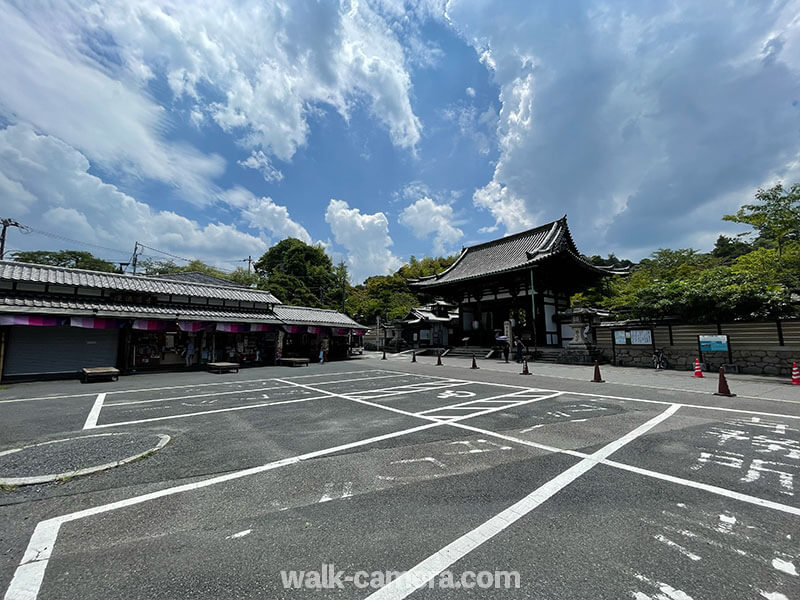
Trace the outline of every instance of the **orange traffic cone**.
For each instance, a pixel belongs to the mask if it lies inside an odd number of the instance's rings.
[[[441,351],[440,351],[438,352],[437,353],[437,361],[436,366],[442,366],[441,355]]]
[[[416,359],[416,355],[415,351],[412,351],[412,357],[411,362],[413,363],[417,362]]]
[[[476,357],[474,353],[473,352],[472,359],[472,364],[471,369],[479,369],[476,362]]]
[[[714,393],[714,395],[731,397],[735,397],[736,394],[731,393],[725,377],[725,372],[723,367],[720,367],[719,372],[719,377],[718,392]]]
[[[384,348],[383,353],[381,360],[387,360],[386,353],[385,349]]]
[[[603,383],[604,381],[601,377],[599,365],[599,361],[595,360],[594,365],[594,376],[591,382],[598,383]]]
[[[798,370],[798,366],[797,362],[793,362],[791,382],[792,385],[800,385],[800,370]]]
[[[694,373],[693,377],[699,378],[703,378],[704,377],[700,364],[699,359],[696,359],[695,362]]]
[[[531,374],[528,367],[527,359],[523,359],[523,371],[522,369],[521,375],[531,375]]]

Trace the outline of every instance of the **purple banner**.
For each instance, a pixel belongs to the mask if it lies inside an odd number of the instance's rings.
[[[332,331],[333,331],[333,335],[340,336],[344,336],[348,335],[349,331],[349,329],[345,328],[333,328]]]
[[[139,330],[166,330],[174,327],[174,321],[167,321],[144,319],[136,319],[133,323],[132,328]]]
[[[250,332],[268,332],[275,331],[275,326],[271,324],[261,323],[250,324]]]
[[[92,317],[70,317],[70,326],[74,327],[96,329],[117,329],[123,326],[123,321],[112,319]]]
[[[242,323],[215,323],[216,331],[221,332],[230,332],[234,333],[249,332],[249,325]]]
[[[63,324],[67,321],[65,318],[37,316],[19,315],[4,315],[0,317],[0,326],[5,325],[47,326],[58,326]]]
[[[305,328],[303,326],[295,325],[283,325],[283,328],[286,333],[292,334],[296,334],[305,332]]]
[[[177,321],[178,328],[182,331],[187,332],[194,332],[202,330],[208,328],[209,326],[208,322],[194,321]]]

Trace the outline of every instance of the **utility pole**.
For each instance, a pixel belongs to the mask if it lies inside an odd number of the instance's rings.
[[[7,229],[10,227],[16,227],[22,230],[27,229],[25,226],[16,221],[9,218],[0,219],[0,223],[2,226],[2,231],[0,234],[0,260],[4,259],[5,246]]]
[[[253,262],[252,257],[253,256],[249,256],[245,259],[242,259],[242,262],[247,262],[248,264],[248,274],[252,273],[251,272],[251,267]]]
[[[135,244],[131,263],[132,265],[133,274],[135,275],[136,273],[138,258],[139,243],[136,240]]]

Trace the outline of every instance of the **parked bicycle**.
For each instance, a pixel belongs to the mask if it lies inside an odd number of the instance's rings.
[[[669,363],[664,354],[663,349],[655,349],[653,356],[653,365],[655,369],[665,369],[669,368]]]

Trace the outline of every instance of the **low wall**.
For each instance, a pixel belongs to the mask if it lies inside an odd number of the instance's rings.
[[[790,375],[793,361],[800,362],[800,320],[775,322],[684,325],[675,324],[615,323],[606,323],[596,328],[594,332],[597,347],[610,362],[625,366],[653,367],[653,354],[656,348],[662,349],[672,369],[693,370],[695,359],[700,359],[706,370],[713,371],[724,365],[733,364],[741,373],[779,375]],[[647,329],[651,331],[652,343],[635,345],[629,343],[622,345],[614,342],[614,331]],[[729,336],[730,354],[724,351],[700,352],[697,336],[725,334]]]

